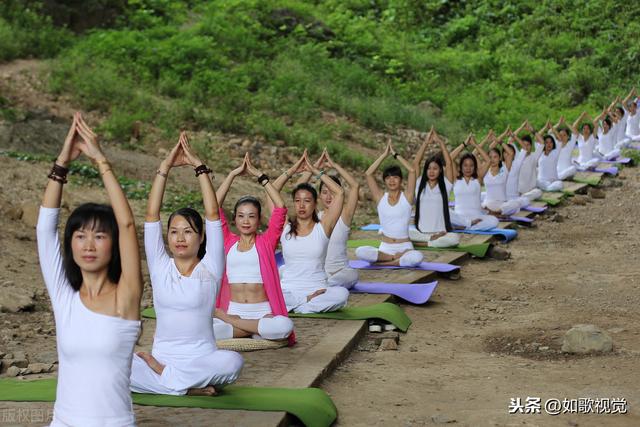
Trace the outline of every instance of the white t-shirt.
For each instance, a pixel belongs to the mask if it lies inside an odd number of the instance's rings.
[[[521,194],[527,193],[537,187],[537,169],[538,161],[543,152],[543,146],[537,142],[535,145],[535,151],[525,156],[520,172],[518,189]]]
[[[558,142],[558,150],[560,150],[557,167],[557,172],[559,173],[564,171],[572,166],[572,154],[577,142],[575,136],[572,134],[569,140],[566,145],[562,146],[562,142]]]
[[[500,169],[497,175],[493,175],[489,169],[484,177],[484,182],[486,189],[486,196],[485,203],[490,202],[503,202],[507,201],[506,190],[507,177],[508,173],[504,166],[500,168]]]
[[[333,274],[342,269],[348,266],[347,242],[350,234],[350,229],[344,222],[341,216],[338,220],[331,234],[327,251],[325,265],[325,271],[329,274]],[[322,218],[323,212],[319,212],[319,217]]]
[[[542,181],[554,181],[558,180],[557,166],[560,153],[560,149],[556,148],[551,151],[548,155],[543,153],[540,157],[538,163],[538,178]]]
[[[588,162],[594,158],[594,153],[596,142],[594,135],[592,133],[586,141],[585,140],[582,134],[578,136],[578,143],[579,155],[577,160],[579,164],[583,164]]]
[[[433,188],[430,188],[428,181],[420,197],[420,216],[418,224],[420,231],[424,233],[436,233],[446,231],[443,209],[443,201],[439,185],[436,184]],[[453,187],[452,183],[445,177],[445,186],[447,194],[450,194]],[[416,204],[421,176],[417,181],[416,188]]]
[[[636,111],[636,115],[631,115],[627,110],[627,118],[626,135],[630,137],[634,137],[640,135],[640,112]]]
[[[390,238],[399,239],[405,239],[409,237],[408,231],[412,208],[411,204],[406,198],[403,191],[395,205],[391,205],[388,200],[388,193],[384,193],[377,206],[378,215],[380,221],[382,234]]]
[[[526,155],[526,151],[516,149],[516,153],[511,166],[510,170],[508,172],[506,187],[506,193],[508,200],[516,199],[520,197],[518,190],[519,184],[519,179],[520,171]]]

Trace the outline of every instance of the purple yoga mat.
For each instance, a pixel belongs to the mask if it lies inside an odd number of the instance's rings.
[[[631,162],[631,158],[625,157],[619,157],[613,160],[601,160],[601,163],[607,163],[614,164],[612,163],[619,164],[626,164]]]
[[[435,281],[428,283],[404,284],[377,282],[358,282],[351,290],[351,292],[357,293],[390,294],[399,297],[414,304],[423,304],[427,302],[439,283]]]
[[[547,210],[547,207],[542,207],[530,206],[532,205],[521,208],[523,209],[523,210],[535,213],[541,213]]]
[[[608,174],[613,175],[617,175],[618,171],[618,168],[614,166],[610,166],[612,167],[602,168],[595,168],[595,172]]]
[[[349,260],[349,265],[351,268],[362,269],[415,269],[429,271],[433,271],[443,273],[448,273],[460,269],[460,267],[454,265],[443,263],[437,263],[421,262],[418,266],[414,267],[386,266],[372,264],[367,261],[361,260]]]

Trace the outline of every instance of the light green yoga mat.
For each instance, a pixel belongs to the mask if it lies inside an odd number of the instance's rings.
[[[321,318],[344,320],[353,320],[382,319],[394,324],[396,327],[404,332],[408,329],[412,322],[402,309],[395,304],[386,302],[362,307],[347,307],[337,311],[332,312],[305,314],[289,313],[289,317],[298,317]],[[151,318],[156,318],[155,310],[151,307],[142,311],[142,317]]]
[[[384,302],[367,306],[362,306],[346,307],[340,310],[332,312],[303,314],[295,313],[289,313],[289,317],[312,318],[321,318],[343,320],[356,320],[381,319],[391,323],[403,332],[407,331],[412,322],[406,314],[400,307],[392,303]]]
[[[323,390],[316,388],[293,389],[260,387],[228,386],[223,389],[218,396],[213,397],[205,396],[178,396],[132,393],[133,403],[138,405],[168,407],[192,407],[210,409],[218,409],[287,412],[296,416],[307,426],[320,427],[330,426],[335,420],[337,416],[337,410],[331,399]],[[30,381],[20,381],[12,379],[0,379],[0,401],[10,401],[23,402],[27,401],[46,402],[55,402],[56,384],[56,379],[46,379]]]
[[[473,244],[469,245],[461,244],[455,247],[443,248],[438,248],[415,246],[415,249],[419,250],[436,251],[446,251],[465,252],[478,257],[484,257],[490,247],[490,243],[480,243],[478,244]],[[381,241],[374,239],[358,239],[354,240],[350,240],[346,243],[348,248],[356,248],[362,246],[368,246],[379,247]]]
[[[574,182],[582,183],[587,184],[591,186],[596,186],[600,184],[601,178],[600,176],[574,176],[573,179]]]
[[[544,202],[549,205],[554,206],[555,206],[561,203],[566,194],[562,194],[562,197],[554,198],[545,198],[544,196],[540,198],[540,201]]]

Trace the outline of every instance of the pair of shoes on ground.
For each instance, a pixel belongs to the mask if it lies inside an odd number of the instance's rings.
[[[392,331],[397,329],[396,326],[391,323],[376,319],[369,321],[369,332],[378,333],[380,333],[384,331]]]

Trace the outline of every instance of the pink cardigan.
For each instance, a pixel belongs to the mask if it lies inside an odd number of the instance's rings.
[[[275,259],[275,252],[287,218],[287,207],[274,207],[266,232],[256,234],[255,246],[258,254],[261,274],[263,279],[263,284],[273,315],[279,315],[288,316],[288,311],[285,304],[280,282],[278,270]],[[219,213],[223,231],[225,256],[229,252],[233,245],[240,240],[240,236],[230,231],[223,209],[219,209]],[[230,288],[227,275],[225,271],[216,303],[216,307],[227,311],[230,299]],[[296,342],[294,331],[288,338],[290,347]]]

